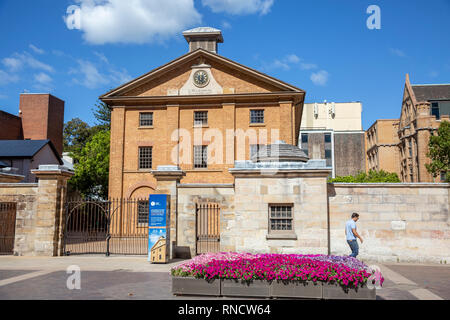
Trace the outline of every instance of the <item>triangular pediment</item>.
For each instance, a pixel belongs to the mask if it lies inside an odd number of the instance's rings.
[[[100,99],[127,97],[153,97],[218,94],[248,94],[271,93],[304,93],[303,90],[260,72],[237,63],[214,53],[201,49],[197,49],[141,76],[103,95]],[[200,75],[195,73],[200,70]]]

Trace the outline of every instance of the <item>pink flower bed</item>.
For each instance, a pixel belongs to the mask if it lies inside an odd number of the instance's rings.
[[[175,267],[171,271],[172,276],[191,277],[208,280],[217,279],[233,279],[247,281],[257,280],[278,281],[305,281],[337,283],[344,286],[351,287],[356,287],[366,284],[371,273],[367,265],[356,259],[351,257],[330,256],[322,255],[301,255],[293,254],[289,255],[275,254],[224,253],[206,254],[198,256]],[[381,286],[384,280],[382,276],[380,282]]]

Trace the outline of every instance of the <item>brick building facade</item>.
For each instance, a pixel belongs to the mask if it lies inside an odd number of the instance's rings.
[[[450,121],[450,84],[412,85],[407,74],[405,85],[400,118],[396,120],[377,120],[366,133],[367,153],[367,165],[368,169],[384,170],[397,173],[403,182],[440,182],[446,180],[444,176],[433,177],[424,166],[431,161],[427,156],[430,136],[435,134],[442,121]]]
[[[51,140],[59,155],[62,155],[63,149],[63,136],[64,114],[64,101],[49,94],[20,94],[19,117],[0,110],[0,126],[2,129],[0,132],[0,140]]]
[[[198,28],[183,33],[189,44],[190,52],[100,97],[112,109],[111,132],[111,151],[109,192],[111,197],[146,197],[155,191],[156,181],[151,172],[161,165],[176,165],[187,173],[182,180],[183,184],[204,183],[234,183],[234,178],[227,170],[234,166],[235,160],[250,160],[251,154],[256,152],[261,145],[266,145],[278,139],[297,146],[305,92],[293,86],[237,63],[217,54],[217,44],[223,42],[221,31],[211,28]]]

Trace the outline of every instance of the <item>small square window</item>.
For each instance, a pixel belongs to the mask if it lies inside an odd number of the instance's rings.
[[[279,204],[275,205],[269,205],[269,233],[288,233],[293,232],[293,204]]]
[[[327,143],[331,143],[331,134],[325,134],[324,137],[324,142]]]
[[[208,125],[208,112],[206,111],[195,111],[194,114],[194,125],[197,126],[204,126]]]
[[[139,147],[139,169],[151,169],[152,167],[152,147]]]
[[[207,168],[207,146],[194,146],[194,168],[196,169]]]
[[[250,123],[253,124],[264,124],[264,110],[250,110]]]
[[[149,126],[153,126],[153,114],[152,112],[150,113],[140,113],[140,126],[142,127]]]

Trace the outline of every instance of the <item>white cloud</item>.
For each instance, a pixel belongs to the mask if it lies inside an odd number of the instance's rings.
[[[276,59],[273,61],[269,63],[263,63],[263,70],[281,69],[285,71],[289,71],[292,67],[296,66],[303,60],[294,54],[289,54],[284,57],[280,59]]]
[[[29,45],[29,46],[35,53],[40,54],[44,54],[45,52],[44,50],[37,47],[32,44]]]
[[[225,29],[231,29],[232,27],[232,26],[229,22],[225,21],[223,21],[222,24],[222,28]]]
[[[103,71],[96,65],[90,61],[81,59],[77,60],[78,68],[73,68],[69,70],[69,74],[76,75],[76,77],[72,79],[74,83],[84,86],[89,89],[94,89],[108,84],[115,85],[119,85],[127,82],[131,80],[132,78],[125,69],[118,70],[113,66],[107,62],[107,70]]]
[[[289,54],[291,55],[286,56],[285,60],[290,63],[291,63],[295,64],[300,62],[301,60],[298,56],[294,54]]]
[[[42,84],[50,84],[53,80],[50,76],[45,73],[41,72],[42,73],[36,74],[34,76],[34,80],[39,83]]]
[[[202,5],[209,7],[212,11],[216,13],[225,12],[231,14],[237,15],[252,14],[258,13],[262,15],[267,14],[270,10],[275,0],[202,0]]]
[[[64,17],[68,28],[70,27],[70,23],[79,13],[80,21],[80,28],[84,33],[83,37],[88,42],[94,44],[117,43],[145,43],[155,41],[159,41],[179,33],[185,29],[201,22],[201,16],[194,6],[194,0],[130,0],[126,1],[120,0],[75,0],[79,5],[79,10],[69,13]]]
[[[40,61],[36,59],[30,54],[27,52],[22,53],[15,53],[10,57],[2,59],[2,62],[10,71],[15,72],[21,69],[26,66],[33,69],[38,69],[43,70],[49,72],[54,72],[53,67]]]
[[[5,85],[10,83],[14,83],[18,81],[19,81],[19,77],[17,75],[13,75],[6,72],[2,70],[0,70],[0,85]]]
[[[402,50],[394,48],[390,48],[390,50],[391,54],[395,55],[399,57],[406,57],[406,55]]]
[[[74,78],[73,81],[78,84],[82,85],[90,89],[94,89],[100,86],[108,83],[108,81],[105,77],[101,75],[97,68],[92,62],[85,60],[78,60],[79,68],[77,69],[71,69],[68,74],[75,74],[81,75],[81,79],[79,78]]]
[[[312,73],[310,78],[312,82],[316,85],[324,86],[327,82],[329,77],[329,73],[328,72],[324,70],[321,70],[315,73]]]
[[[109,63],[109,62],[105,55],[102,53],[95,51],[94,53],[101,61],[105,63]]]
[[[20,59],[14,58],[4,58],[2,61],[3,64],[11,71],[16,71],[22,68],[23,64],[23,63]]]
[[[304,70],[309,70],[316,69],[318,66],[316,64],[308,63],[301,63],[300,66],[301,69]]]

